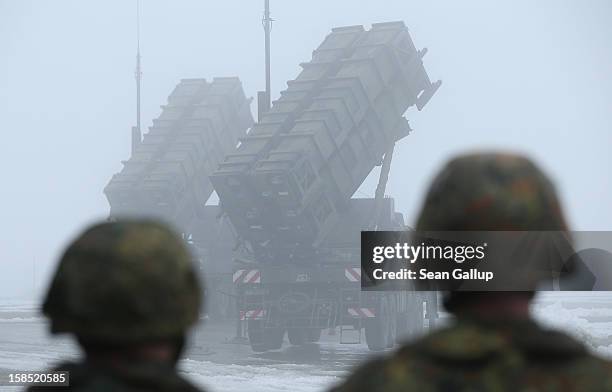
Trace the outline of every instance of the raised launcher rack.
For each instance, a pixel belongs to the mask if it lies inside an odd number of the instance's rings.
[[[235,150],[239,140],[254,123],[250,109],[250,100],[246,98],[239,78],[214,78],[211,83],[203,79],[184,79],[175,87],[161,113],[128,160],[123,162],[124,166],[121,171],[113,176],[104,191],[111,207],[111,216],[132,215],[142,215],[159,217],[185,229],[214,191],[208,178],[226,154]]]
[[[441,82],[431,83],[421,60],[427,50],[417,51],[403,22],[373,24],[368,32],[361,26],[335,28],[314,52],[311,61],[301,64],[303,69],[296,79],[288,82],[288,87],[272,107],[242,140],[237,151],[228,155],[211,178],[223,206],[240,236],[249,242],[256,254],[265,259],[270,254],[283,254],[277,249],[295,247],[297,243],[308,246],[319,243],[337,223],[350,198],[393,143],[408,134],[410,129],[402,114],[413,104],[420,110],[437,90]]]

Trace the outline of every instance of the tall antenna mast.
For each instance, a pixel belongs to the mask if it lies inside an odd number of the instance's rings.
[[[270,7],[269,0],[265,0],[265,10],[263,22],[265,34],[265,61],[266,73],[265,71],[266,79],[266,102],[268,110],[271,106],[271,80],[270,72],[271,74],[270,65],[270,37],[272,24],[272,20],[270,17]]]
[[[140,47],[140,13],[139,0],[136,0],[136,28],[137,42],[136,65],[135,75],[136,83],[136,126],[132,128],[132,153],[134,153],[135,149],[141,142],[142,133],[141,130],[141,109],[140,105],[141,103],[141,81],[142,77]]]
[[[265,92],[259,92],[258,97],[258,112],[259,118],[271,108],[271,86],[270,53],[270,36],[273,20],[270,16],[270,0],[264,0],[264,14],[262,22],[265,34],[265,79],[266,87]]]

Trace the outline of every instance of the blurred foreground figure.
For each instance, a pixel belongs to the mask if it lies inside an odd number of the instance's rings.
[[[457,318],[452,325],[405,346],[389,358],[372,361],[357,370],[337,391],[612,391],[612,364],[590,354],[583,345],[562,333],[543,329],[530,319],[529,304],[534,295],[533,292],[451,292],[445,294],[445,307]],[[458,230],[562,230],[567,230],[557,197],[551,183],[533,163],[522,157],[503,154],[478,154],[458,157],[449,162],[431,185],[417,223],[417,230],[445,231]],[[512,279],[512,268],[510,264],[505,278]]]
[[[200,307],[201,291],[189,253],[179,237],[163,225],[149,221],[125,221],[95,225],[88,229],[68,247],[59,264],[43,306],[43,313],[51,320],[51,333],[71,333],[75,335],[85,355],[81,363],[64,363],[54,370],[69,371],[70,389],[82,391],[194,391],[199,390],[179,376],[175,367],[183,348],[186,330],[197,321]],[[42,392],[50,388],[39,388]]]

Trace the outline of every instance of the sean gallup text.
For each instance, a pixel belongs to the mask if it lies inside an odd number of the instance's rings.
[[[379,268],[380,269],[374,269],[372,276],[377,280],[460,280],[481,280],[487,282],[494,278],[494,273],[491,271],[479,271],[475,268],[467,270],[457,269],[450,271],[429,271],[423,267],[417,271],[404,268],[397,271],[385,271]]]

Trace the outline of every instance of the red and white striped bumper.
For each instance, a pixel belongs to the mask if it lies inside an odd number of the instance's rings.
[[[349,307],[348,310],[349,315],[355,318],[372,318],[376,317],[374,308],[365,308]]]
[[[265,309],[256,309],[254,310],[240,311],[240,320],[259,320],[264,318],[266,314],[266,313]]]
[[[261,283],[261,275],[259,270],[255,269],[251,270],[246,270],[242,269],[234,272],[233,277],[233,284],[250,284]]]
[[[361,268],[357,267],[348,267],[350,268],[345,268],[344,275],[347,280],[351,282],[360,282],[361,280]]]

